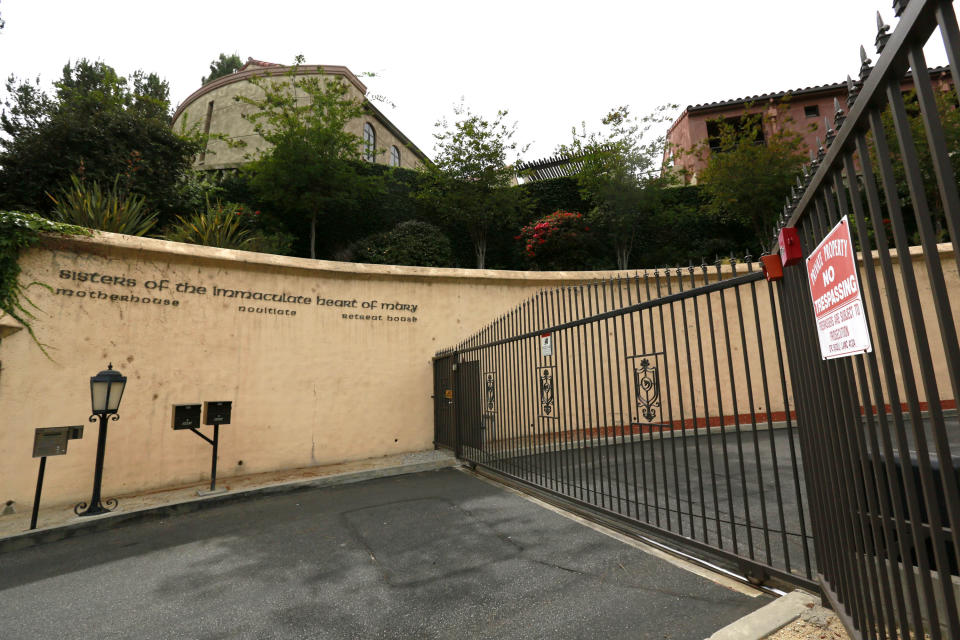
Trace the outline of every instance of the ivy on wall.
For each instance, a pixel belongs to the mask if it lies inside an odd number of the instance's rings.
[[[21,269],[18,261],[22,251],[36,244],[43,233],[56,233],[68,235],[91,235],[91,231],[85,228],[52,221],[35,214],[7,211],[0,211],[0,311],[16,320],[25,327],[34,341],[46,355],[45,347],[37,339],[31,323],[36,317],[32,311],[39,308],[27,297],[25,290],[35,285],[50,289],[49,285],[35,281],[25,285],[20,282]]]

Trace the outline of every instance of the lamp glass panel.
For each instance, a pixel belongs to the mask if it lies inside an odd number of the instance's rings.
[[[93,412],[103,411],[107,409],[107,394],[109,385],[109,381],[91,381],[91,386],[92,408]]]
[[[121,400],[125,385],[125,380],[119,380],[110,382],[110,389],[108,399],[108,404],[107,409],[113,412],[117,411]]]

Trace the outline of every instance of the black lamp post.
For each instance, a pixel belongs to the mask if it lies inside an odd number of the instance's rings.
[[[80,502],[74,508],[74,512],[80,516],[98,515],[112,511],[117,505],[116,499],[108,499],[106,508],[101,502],[101,487],[108,419],[119,420],[117,413],[127,379],[118,372],[113,370],[111,362],[105,370],[90,378],[92,413],[88,421],[95,422],[99,419],[100,424],[95,467],[93,490],[89,503]]]

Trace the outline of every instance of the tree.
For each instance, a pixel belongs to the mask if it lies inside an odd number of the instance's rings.
[[[378,189],[381,181],[378,175],[361,175],[356,164],[361,158],[363,142],[359,136],[347,130],[348,123],[364,114],[363,101],[351,95],[349,85],[337,78],[320,75],[300,76],[298,69],[303,57],[298,56],[296,63],[281,80],[252,78],[251,82],[263,91],[263,98],[239,96],[238,100],[257,109],[246,117],[254,123],[254,129],[271,147],[247,166],[253,189],[265,203],[289,216],[309,224],[310,258],[317,258],[318,231],[322,229],[329,249],[334,238],[339,219],[353,207],[361,194]]]
[[[658,172],[665,142],[662,136],[649,141],[644,141],[652,126],[665,120],[664,114],[675,105],[666,105],[638,121],[630,114],[629,107],[622,106],[610,111],[602,120],[605,130],[598,132],[588,132],[583,122],[579,131],[574,127],[572,143],[559,146],[558,153],[568,157],[580,166],[576,176],[582,195],[594,205],[587,220],[605,236],[607,243],[614,248],[618,268],[626,269],[644,227],[659,210],[663,188],[669,184],[669,179]]]
[[[485,268],[489,232],[497,225],[511,225],[525,208],[524,192],[510,187],[514,172],[508,164],[508,156],[517,150],[517,143],[513,139],[517,124],[506,124],[507,111],[500,110],[492,121],[474,113],[461,104],[453,109],[458,119],[451,126],[445,119],[436,123],[436,127],[443,130],[435,134],[437,154],[435,164],[427,168],[429,179],[421,195],[432,203],[441,219],[450,227],[464,231],[469,235],[475,254],[477,268]]]
[[[949,241],[946,225],[945,209],[941,199],[929,145],[925,143],[926,133],[915,90],[911,89],[903,94],[911,136],[915,142],[914,148],[922,179],[924,194],[930,209],[936,234],[941,242]],[[960,176],[960,111],[957,107],[958,97],[953,87],[934,91],[935,104],[944,134],[944,140],[955,176]],[[881,114],[884,134],[891,151],[891,162],[901,206],[912,210],[913,204],[910,198],[903,158],[894,125],[889,104]],[[920,243],[914,216],[904,216],[908,233],[916,234],[911,242]],[[878,164],[874,144],[869,144],[871,161],[875,171]],[[893,234],[888,232],[888,241],[893,242]],[[870,132],[867,137],[872,141],[873,136]]]
[[[711,141],[707,140],[691,152],[706,160],[706,165],[700,174],[700,182],[710,198],[708,207],[713,213],[738,221],[751,230],[755,236],[750,246],[760,246],[768,238],[805,158],[803,154],[803,137],[791,126],[792,121],[781,115],[775,127],[766,113],[745,113],[742,117],[732,120],[722,119],[717,121],[718,135],[710,148]]]
[[[20,81],[12,76],[6,82],[8,96],[0,123],[0,187],[0,206],[47,212],[52,204],[47,194],[68,183],[71,175],[103,184],[112,184],[119,174],[121,188],[144,197],[149,208],[165,212],[176,199],[177,186],[199,148],[199,139],[175,135],[169,124],[168,84],[156,75],[137,71],[128,78],[121,77],[108,64],[81,59],[74,64],[65,65],[61,79],[54,83],[55,92],[49,96],[36,82]]]
[[[210,63],[210,75],[201,78],[202,85],[205,85],[218,78],[229,75],[240,69],[244,64],[237,53],[232,54],[228,56],[220,52],[218,59],[214,60]]]

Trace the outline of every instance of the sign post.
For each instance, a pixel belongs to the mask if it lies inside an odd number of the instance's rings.
[[[871,352],[872,346],[866,314],[856,273],[856,260],[847,217],[844,216],[807,258],[806,264],[822,358],[826,360]]]
[[[31,517],[30,530],[36,529],[40,501],[47,457],[53,455],[63,455],[67,453],[67,446],[69,440],[82,438],[83,430],[83,425],[37,428],[35,434],[33,453],[33,458],[40,457],[37,483]]]

